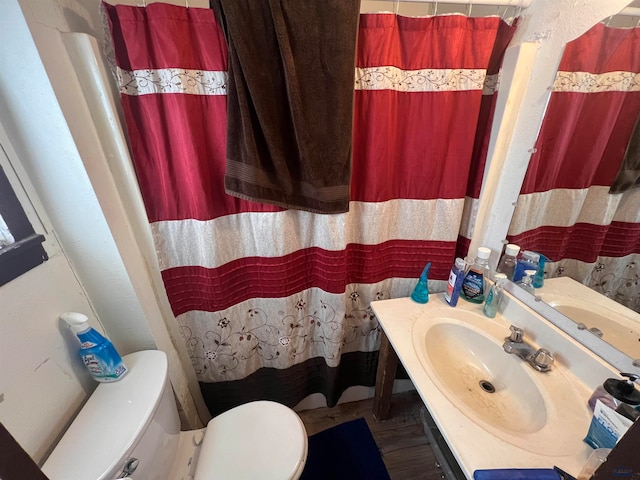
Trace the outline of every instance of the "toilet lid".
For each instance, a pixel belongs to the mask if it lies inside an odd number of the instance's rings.
[[[302,422],[296,413],[287,407],[278,403],[267,401],[256,401],[239,406],[216,417],[209,422],[198,458],[194,480],[232,479],[237,480],[280,480],[297,478],[302,471],[307,455],[307,436]]]

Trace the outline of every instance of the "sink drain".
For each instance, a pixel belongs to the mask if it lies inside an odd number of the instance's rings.
[[[494,386],[493,386],[491,382],[484,380],[480,380],[479,384],[483,391],[484,391],[488,393],[494,393],[496,390]]]

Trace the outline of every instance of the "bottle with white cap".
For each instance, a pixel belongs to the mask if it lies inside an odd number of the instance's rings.
[[[75,312],[67,312],[60,315],[60,318],[69,324],[80,340],[80,347],[79,354],[85,366],[93,378],[99,382],[113,382],[118,380],[124,376],[128,370],[122,359],[111,342],[89,325],[87,316],[83,314]]]
[[[513,279],[516,266],[517,262],[517,258],[520,250],[520,246],[513,244],[507,244],[505,249],[505,253],[500,260],[498,265],[496,269],[496,273],[504,273],[509,281]]]
[[[533,280],[535,275],[537,271],[535,270],[525,270],[524,275],[520,281],[516,283],[519,287],[535,296],[535,289],[533,286]]]

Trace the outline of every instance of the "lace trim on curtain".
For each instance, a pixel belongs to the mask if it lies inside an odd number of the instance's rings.
[[[130,95],[165,94],[223,95],[227,95],[227,72],[221,71],[208,71],[178,68],[152,69],[129,71],[116,67],[116,78],[121,94]]]
[[[487,75],[485,69],[435,69],[403,70],[393,66],[379,66],[375,67],[356,68],[355,75],[355,90],[394,90],[402,92],[431,92],[456,91],[483,90],[483,94],[490,95],[497,91],[498,81],[498,75]]]
[[[356,68],[354,90],[392,90],[404,92],[430,92],[482,90],[483,95],[492,95],[498,90],[499,74],[486,75],[486,70],[470,69],[446,69],[402,70],[395,67],[386,66],[384,67]],[[129,71],[113,65],[113,71],[121,93],[126,95],[169,94],[226,95],[228,72],[220,71],[190,70],[181,68],[149,69]]]
[[[558,71],[553,87],[553,92],[593,93],[618,91],[627,92],[640,91],[640,73],[624,71],[615,71],[597,74],[585,72]]]

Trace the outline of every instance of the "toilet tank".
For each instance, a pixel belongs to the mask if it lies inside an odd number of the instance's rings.
[[[126,465],[137,459],[137,468],[131,477],[149,480],[167,480],[177,450],[180,426],[177,409],[168,377],[167,356],[162,351],[150,350],[128,354],[123,359],[130,371],[120,380],[112,383],[101,383],[90,397],[44,464],[42,470],[50,480],[111,480],[120,477]]]

